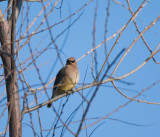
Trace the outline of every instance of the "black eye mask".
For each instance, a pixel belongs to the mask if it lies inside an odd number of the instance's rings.
[[[74,61],[76,60],[72,61],[69,62],[73,63],[76,62]]]
[[[75,61],[76,60],[70,61],[72,60],[67,60],[67,63],[74,63]]]

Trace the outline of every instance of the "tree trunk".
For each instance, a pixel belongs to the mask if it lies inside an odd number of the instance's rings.
[[[7,100],[9,104],[8,107],[8,113],[9,129],[9,133],[10,137],[21,137],[22,135],[21,115],[20,104],[19,94],[18,89],[18,84],[17,80],[16,69],[14,69],[14,75],[12,75],[11,68],[11,56],[9,56],[6,54],[1,52],[1,56],[3,63],[4,70],[5,76],[6,86],[7,96]],[[7,21],[0,21],[0,35],[1,49],[5,52],[9,54],[11,54],[11,23]]]

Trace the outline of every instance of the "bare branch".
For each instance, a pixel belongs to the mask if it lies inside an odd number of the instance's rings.
[[[104,41],[107,37],[108,30],[107,30],[109,19],[109,12],[110,4],[110,0],[108,0],[107,8],[106,9],[106,15],[105,24],[104,28],[105,26],[104,37]],[[107,43],[104,43],[104,50],[106,58],[107,56],[107,51],[108,53],[107,48]],[[109,61],[107,61],[108,66],[109,65]]]
[[[131,99],[125,103],[121,105],[118,106],[120,107],[118,107],[108,114],[100,118],[94,122],[88,125],[87,128],[88,128],[94,125],[107,118],[111,115],[116,112],[122,108],[126,106],[138,97],[142,95],[143,92],[149,89],[154,86],[154,85],[159,83],[160,81],[158,81],[149,86],[145,89],[144,89],[139,93]],[[83,129],[87,127],[85,127],[80,128]],[[160,103],[155,103],[159,105]]]
[[[144,103],[149,104],[157,104],[155,105],[159,104],[160,104],[160,103],[154,102],[148,102],[144,100],[137,100],[139,99],[129,97],[121,92],[117,87],[114,82],[113,80],[112,83],[114,87],[120,94],[126,98],[131,99],[129,100],[134,100],[135,101]],[[156,82],[155,82],[150,86],[147,88],[142,90],[139,94],[140,95],[142,95],[144,91],[148,90],[149,89],[154,86],[160,82],[160,80]]]
[[[148,49],[151,54],[152,52],[152,51],[144,38],[142,34],[141,38]],[[130,12],[132,16],[133,14],[133,13],[131,9],[131,7],[129,1],[130,0],[126,0],[128,5],[128,9]],[[140,32],[141,33],[135,20],[133,20],[133,22],[137,30],[137,31],[139,34],[140,36]],[[155,58],[153,58],[153,60],[156,64],[160,64],[160,62],[157,62]],[[149,2],[149,1],[148,0],[148,2]]]
[[[146,0],[144,0],[140,6],[134,14],[129,20],[126,24],[122,31],[120,33],[114,44],[111,49],[108,55],[105,60],[103,65],[102,65],[101,69],[98,74],[95,80],[95,82],[96,82],[105,65],[110,55],[118,41],[124,31],[127,27],[130,22],[134,19],[135,19],[135,18],[140,11],[143,7],[143,3],[144,4]]]
[[[0,9],[0,22],[5,22],[6,21],[2,12],[1,7]]]
[[[108,41],[113,38],[117,36],[116,35],[122,31],[124,27],[123,25],[123,27],[111,36],[107,38],[107,39],[103,41],[98,45],[96,46],[98,47],[93,48],[85,54],[78,59],[77,58],[77,63],[79,61],[90,53],[97,49],[97,48],[101,48],[99,47],[101,46]]]
[[[115,72],[120,64],[124,58],[129,52],[133,46],[142,35],[151,27],[159,20],[160,16],[159,16],[147,27],[145,27],[145,28],[140,34],[133,42],[129,47],[125,54],[124,54],[119,62],[115,68],[110,76],[111,78]],[[159,47],[160,45],[158,46],[156,47]],[[154,53],[154,52],[153,51],[153,53]]]
[[[40,33],[52,28],[55,27],[55,26],[60,24],[64,22],[70,18],[75,15],[87,6],[92,2],[94,1],[92,0],[89,1],[85,4],[79,9],[67,17],[60,21],[54,24],[49,27],[46,28],[39,31],[37,31],[31,32],[33,33],[28,36],[21,37],[20,39],[15,41],[16,42],[18,42],[23,39],[27,38],[29,39],[25,42],[26,43],[22,45],[17,51],[18,53],[19,51],[24,45],[28,43],[28,42],[32,36]],[[6,46],[7,44],[5,44],[3,45]],[[10,44],[12,43],[7,43]]]
[[[98,4],[97,2],[94,10],[95,13],[94,14],[93,26],[93,30],[92,34],[93,38],[92,49],[96,48],[95,47],[96,37],[96,22],[97,16]],[[91,74],[93,78],[94,79],[95,79],[94,72],[94,65],[95,67],[96,77],[98,73],[97,68],[98,67],[97,64],[97,54],[96,50],[93,50],[92,55],[92,64],[91,68],[92,72],[91,70]]]
[[[12,9],[12,21],[11,36],[11,43],[12,41],[11,48],[11,65],[12,77],[16,77],[14,75],[15,64],[14,57],[14,46],[15,32],[15,23],[16,25],[15,17],[16,11],[15,13],[16,9],[15,11],[16,7],[16,1],[18,0],[14,0],[13,2]],[[13,82],[14,84],[14,81]]]

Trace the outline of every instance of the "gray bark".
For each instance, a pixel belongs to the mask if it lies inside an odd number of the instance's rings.
[[[21,114],[20,105],[20,103],[18,88],[18,84],[17,79],[16,70],[15,68],[12,76],[11,67],[11,56],[6,55],[8,54],[3,54],[1,51],[1,56],[3,64],[5,76],[6,86],[7,96],[7,100],[9,104],[8,107],[8,113],[9,129],[9,133],[10,137],[21,137],[22,135]],[[7,21],[5,21],[1,19],[0,22],[0,35],[1,49],[6,52],[6,53],[11,54],[11,23]]]

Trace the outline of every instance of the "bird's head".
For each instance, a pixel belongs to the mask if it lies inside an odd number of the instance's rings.
[[[71,57],[67,59],[66,64],[67,65],[77,65],[76,61],[74,57]]]

